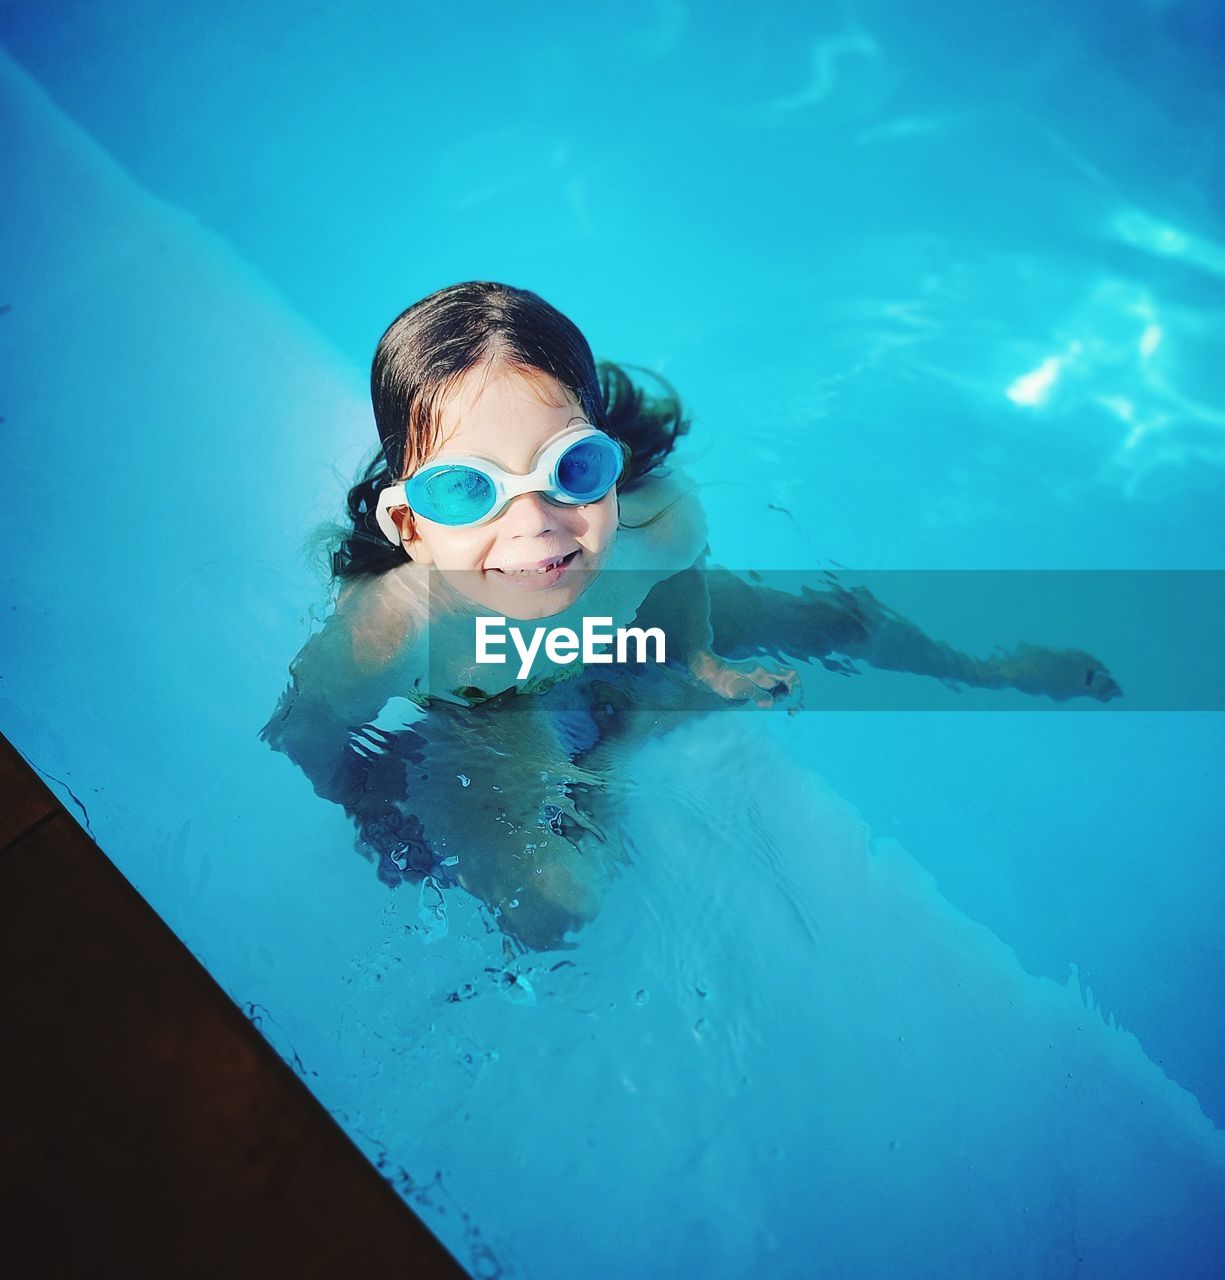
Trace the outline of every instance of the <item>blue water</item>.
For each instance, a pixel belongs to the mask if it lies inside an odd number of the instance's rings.
[[[0,12],[6,365],[0,488],[8,619],[0,643],[0,725],[128,875],[472,1272],[510,1275],[1099,1275],[1214,1275],[1225,1229],[1222,715],[1208,712],[730,714],[686,725],[625,762],[627,868],[576,951],[507,963],[472,902],[452,891],[441,916],[408,887],[390,895],[353,850],[352,826],[256,737],[328,592],[302,545],[374,441],[363,384],[375,340],[402,306],[445,282],[486,276],[534,288],[577,320],[598,353],[666,372],[696,416],[681,456],[703,485],[715,561],[750,568],[1225,568],[1223,374],[1216,347],[1225,311],[1218,14],[1207,4],[940,6],[920,19],[904,4],[766,6],[751,13],[662,2],[581,15],[551,6],[467,6],[464,19],[393,4],[163,5],[7,4]]]

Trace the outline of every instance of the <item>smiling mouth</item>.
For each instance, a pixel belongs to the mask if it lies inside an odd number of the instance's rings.
[[[578,549],[566,555],[558,557],[541,567],[527,569],[495,568],[493,571],[508,577],[523,578],[541,577],[554,573],[559,569],[568,566],[579,553]]]

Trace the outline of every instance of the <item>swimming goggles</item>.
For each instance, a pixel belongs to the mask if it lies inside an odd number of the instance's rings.
[[[474,455],[457,455],[423,467],[410,477],[380,491],[375,515],[381,530],[390,541],[399,546],[401,535],[390,515],[390,508],[406,505],[417,515],[447,526],[472,526],[495,518],[515,496],[529,492],[542,492],[552,501],[569,505],[587,504],[601,499],[620,479],[631,458],[629,448],[591,425],[583,424],[547,443],[537,456],[532,472],[525,475],[510,474],[493,461]]]

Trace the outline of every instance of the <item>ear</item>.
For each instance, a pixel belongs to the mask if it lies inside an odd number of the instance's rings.
[[[418,532],[411,509],[405,505],[389,509],[389,514],[400,533],[401,545],[412,561],[423,564],[433,564],[433,558]]]
[[[407,506],[389,507],[388,514],[399,532],[401,544],[411,555],[411,544],[417,540],[415,524],[411,510]]]
[[[411,510],[406,506],[402,505],[388,508],[388,514],[399,532],[402,541],[414,539],[414,524]]]

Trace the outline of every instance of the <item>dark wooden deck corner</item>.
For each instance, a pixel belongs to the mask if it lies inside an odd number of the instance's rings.
[[[191,955],[112,865],[9,743],[0,737],[0,942],[3,978],[3,1199],[5,1273],[13,1276],[244,1277],[459,1277],[465,1274]]]

